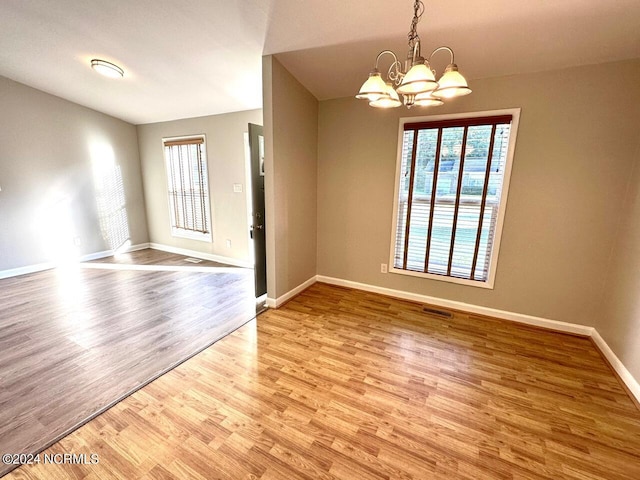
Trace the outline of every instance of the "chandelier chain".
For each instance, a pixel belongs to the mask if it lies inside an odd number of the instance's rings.
[[[412,50],[418,40],[419,42],[419,36],[417,32],[417,26],[425,10],[422,0],[415,0],[414,5],[414,15],[411,24],[410,30],[407,36],[409,48]]]

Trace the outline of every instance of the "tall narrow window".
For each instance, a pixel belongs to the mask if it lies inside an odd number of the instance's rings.
[[[491,288],[495,271],[507,194],[519,109],[489,116],[453,116],[418,122],[413,119],[402,119],[401,146],[398,163],[391,260],[392,272],[426,277]]]
[[[205,152],[205,141],[204,136],[187,137],[163,139],[168,183],[168,192],[172,234],[177,236],[206,241],[212,241],[211,231],[210,208],[207,168],[207,162]]]

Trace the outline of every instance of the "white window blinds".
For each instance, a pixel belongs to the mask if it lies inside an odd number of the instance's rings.
[[[171,139],[164,139],[164,146],[167,171],[169,204],[173,235],[186,236],[194,238],[203,237],[211,238],[209,190],[208,186],[207,163],[203,150],[204,144],[204,137],[195,137],[193,138]]]
[[[404,124],[404,128],[398,191],[394,253],[392,258],[394,269],[484,282],[488,279],[508,156],[512,115],[496,116]]]

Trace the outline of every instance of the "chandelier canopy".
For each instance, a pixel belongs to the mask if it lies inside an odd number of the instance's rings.
[[[394,52],[387,50],[380,52],[376,59],[374,67],[355,98],[367,100],[370,106],[378,108],[391,108],[398,107],[403,104],[409,108],[413,106],[436,106],[444,104],[443,100],[470,94],[471,90],[468,86],[466,79],[460,74],[454,60],[454,53],[452,49],[446,46],[437,47],[427,59],[421,56],[420,39],[417,30],[417,25],[424,12],[424,3],[420,0],[414,0],[414,14],[408,36],[408,53],[403,66]],[[450,62],[440,78],[436,81],[436,71],[432,69],[430,63],[433,56],[440,51],[450,52]],[[393,61],[387,72],[387,80],[384,80],[378,68],[380,60],[385,55],[392,55]],[[399,95],[403,97],[402,102]]]

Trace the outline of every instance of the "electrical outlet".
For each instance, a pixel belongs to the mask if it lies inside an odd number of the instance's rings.
[[[233,186],[233,192],[236,193],[242,193],[243,189],[243,185],[239,183],[234,183]]]
[[[380,269],[381,273],[387,273],[388,271],[387,264],[382,263]]]
[[[231,248],[231,241],[232,240],[228,239],[226,241],[226,246],[227,248]]]
[[[81,246],[81,238],[79,237],[74,237],[73,241],[75,246]]]

